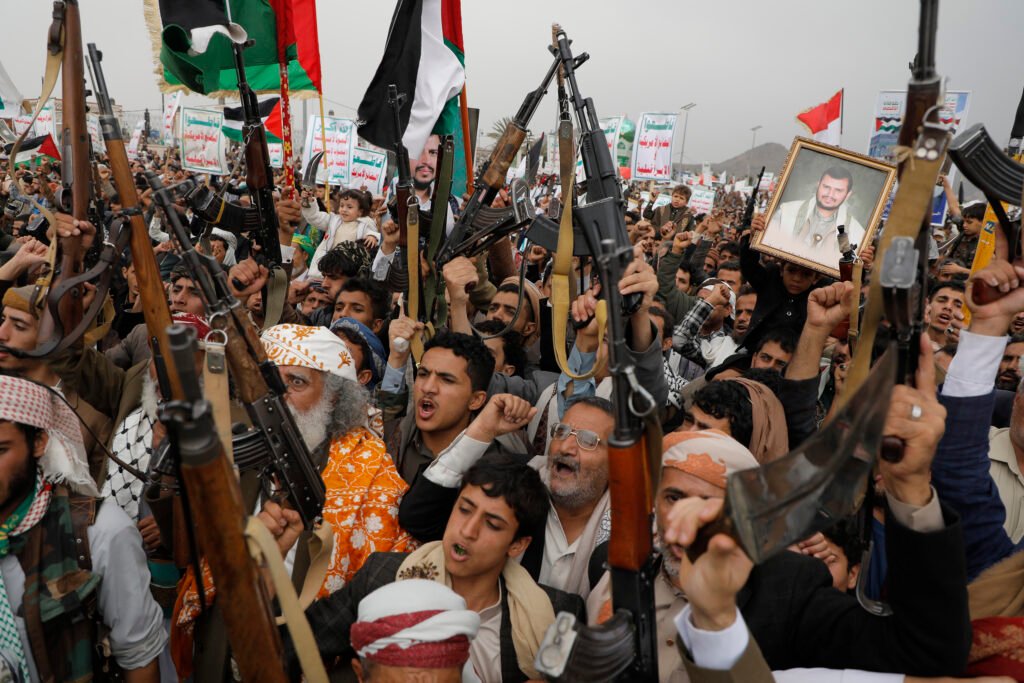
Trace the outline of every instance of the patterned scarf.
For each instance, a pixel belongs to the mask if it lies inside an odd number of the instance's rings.
[[[50,501],[51,485],[43,479],[43,475],[41,469],[36,472],[35,484],[32,495],[26,498],[0,526],[0,558],[5,557],[9,554],[11,537],[25,533],[35,525],[45,514]],[[15,618],[7,593],[2,572],[0,572],[0,651],[8,654],[17,664],[21,673],[22,680],[30,680],[27,659]]]
[[[114,435],[112,442],[112,451],[128,464],[142,471],[147,471],[151,459],[154,421],[143,406],[128,414]],[[140,504],[143,494],[144,482],[115,462],[111,461],[101,493],[102,498],[112,498],[134,520],[139,520]]]

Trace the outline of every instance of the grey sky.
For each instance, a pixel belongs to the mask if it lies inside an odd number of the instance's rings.
[[[686,146],[686,162],[721,161],[750,147],[752,126],[761,125],[757,141],[787,144],[803,130],[793,118],[798,111],[827,99],[837,88],[846,87],[843,147],[865,152],[878,90],[906,87],[908,62],[915,53],[918,3],[912,0],[632,0],[518,0],[510,4],[490,0],[462,0],[470,106],[480,107],[484,131],[499,117],[514,114],[526,92],[536,86],[550,60],[545,50],[552,20],[562,22],[578,51],[588,51],[593,58],[578,71],[581,90],[594,99],[600,117],[626,114],[635,120],[640,111],[673,111],[692,101]],[[997,141],[1006,141],[1024,81],[1024,44],[1018,38],[1024,19],[1024,3],[1019,0],[941,0],[937,62],[949,89],[973,91],[968,123],[984,122]],[[394,3],[389,0],[319,0],[318,8],[325,93],[337,115],[355,115],[356,108],[380,58]],[[126,109],[160,108],[141,0],[81,0],[85,40],[97,42],[104,52],[108,86]],[[9,20],[0,47],[0,60],[26,97],[38,96],[51,3],[38,0],[0,0]],[[550,99],[539,111],[532,129],[553,128],[554,108]],[[193,97],[194,104],[209,103],[204,97]]]

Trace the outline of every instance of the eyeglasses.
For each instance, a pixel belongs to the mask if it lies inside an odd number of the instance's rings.
[[[601,443],[601,439],[598,434],[590,430],[579,430],[573,429],[570,425],[563,423],[557,423],[550,428],[550,435],[552,439],[564,440],[571,436],[575,436],[577,445],[584,450],[594,450]]]

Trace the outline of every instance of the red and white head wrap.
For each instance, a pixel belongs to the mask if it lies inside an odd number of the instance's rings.
[[[354,382],[358,382],[356,370],[353,359],[347,347],[339,337],[324,327],[306,326],[291,324],[280,324],[265,330],[260,338],[271,361],[280,366],[300,366],[331,373]]]
[[[0,375],[0,420],[29,425],[46,430],[49,438],[45,451],[40,460],[40,465],[47,480],[54,483],[64,484],[77,493],[99,497],[99,492],[89,472],[79,422],[72,411],[55,392],[31,381]]]
[[[210,332],[211,328],[206,318],[195,314],[183,312],[177,312],[172,315],[173,323],[193,327],[196,331],[198,341],[202,343]]]
[[[408,579],[394,582],[378,588],[360,601],[357,621],[351,626],[350,635],[352,647],[361,659],[388,666],[430,668],[461,668],[468,661],[470,642],[479,629],[480,617],[476,612],[467,609],[465,601],[443,583],[423,579]]]
[[[750,450],[731,437],[718,430],[711,430],[676,432],[665,435],[663,442],[663,467],[672,467],[697,477],[711,484],[724,489],[728,475],[734,472],[760,466]]]

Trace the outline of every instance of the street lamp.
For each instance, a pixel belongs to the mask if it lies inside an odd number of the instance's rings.
[[[748,170],[747,174],[748,180],[751,176],[751,164],[753,151],[755,146],[756,138],[756,134],[758,130],[763,127],[760,125],[756,125],[750,129],[752,132],[752,141],[751,148],[750,152],[748,156]]]
[[[684,172],[683,168],[684,160],[684,155],[689,111],[697,105],[691,102],[679,108],[684,112],[684,129],[680,152],[680,170],[681,176]]]

